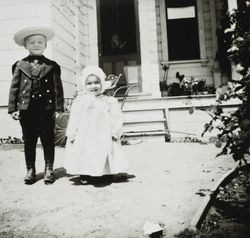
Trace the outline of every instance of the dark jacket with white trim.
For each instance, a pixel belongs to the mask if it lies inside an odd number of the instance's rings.
[[[8,113],[11,113],[15,111],[27,110],[30,102],[31,97],[31,93],[32,79],[30,66],[29,57],[26,57],[13,65],[12,70],[13,76],[10,88],[9,97],[8,109]],[[39,79],[41,83],[41,87],[43,94],[43,98],[45,101],[45,105],[44,109],[47,110],[63,111],[63,88],[61,78],[60,76],[61,74],[60,66],[54,61],[52,61],[44,57],[43,60],[41,73]]]

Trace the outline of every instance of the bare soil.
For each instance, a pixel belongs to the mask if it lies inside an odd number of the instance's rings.
[[[41,148],[37,148],[37,181],[32,185],[23,185],[23,179],[25,172],[23,145],[0,145],[0,238],[7,238],[45,238],[142,238],[149,237],[144,234],[143,227],[146,222],[162,224],[166,227],[166,237],[173,237],[177,233],[190,225],[191,220],[203,201],[204,197],[221,177],[235,166],[234,161],[228,157],[214,158],[220,150],[211,144],[185,143],[155,143],[144,142],[137,145],[122,146],[129,160],[129,176],[127,181],[102,181],[87,185],[81,185],[78,176],[68,174],[63,167],[64,148],[56,148],[55,170],[56,182],[50,186],[44,184],[43,177],[44,165],[43,152]]]
[[[196,232],[191,230],[187,229],[180,233],[176,237],[182,238],[186,237],[195,238],[250,238],[250,167],[246,166],[236,172],[235,177],[230,181],[224,185],[220,187],[217,195],[213,201],[211,206],[206,217],[201,225],[200,230]]]

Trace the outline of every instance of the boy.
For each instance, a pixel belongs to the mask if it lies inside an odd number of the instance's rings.
[[[44,57],[43,53],[47,45],[47,41],[53,38],[54,32],[52,28],[38,27],[26,28],[16,33],[14,37],[15,42],[20,46],[24,46],[29,52],[29,56],[15,63],[12,68],[13,76],[9,94],[8,113],[16,120],[20,120],[24,143],[24,148],[27,173],[24,179],[24,184],[31,184],[35,182],[36,178],[36,173],[35,164],[37,139],[40,137],[44,152],[45,165],[44,178],[45,184],[52,184],[55,180],[53,171],[54,157],[54,117],[56,113],[63,111],[63,91],[62,82],[60,76],[60,66],[55,62]]]

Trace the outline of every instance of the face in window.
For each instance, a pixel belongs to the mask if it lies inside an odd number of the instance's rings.
[[[34,35],[27,37],[27,39],[25,41],[25,48],[29,51],[30,55],[42,55],[46,47],[46,40],[45,36],[41,35]]]
[[[87,92],[91,94],[94,94],[95,96],[101,93],[102,91],[102,86],[101,81],[98,77],[94,75],[89,75],[85,83],[85,87]]]

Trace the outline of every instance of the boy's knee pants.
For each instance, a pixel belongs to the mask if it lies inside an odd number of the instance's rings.
[[[46,164],[53,164],[54,160],[54,124],[55,126],[54,119],[54,111],[50,111],[42,110],[38,108],[33,108],[30,110],[20,112],[20,118],[21,116],[20,122],[22,129],[24,143],[25,157],[27,166],[34,166],[36,153],[36,147],[38,138],[39,136],[44,150],[44,157]]]

